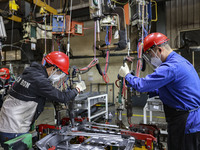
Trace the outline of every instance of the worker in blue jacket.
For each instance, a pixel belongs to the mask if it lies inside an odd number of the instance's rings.
[[[200,150],[200,85],[200,81],[199,77],[192,64],[184,58],[172,50],[167,42],[169,39],[164,35],[160,33],[152,33],[147,36],[144,40],[144,53],[143,58],[155,69],[153,73],[146,76],[147,77],[141,78],[137,77],[129,73],[129,69],[127,64],[121,67],[119,71],[119,75],[125,78],[127,82],[127,86],[132,87],[136,90],[140,92],[150,92],[151,94],[158,95],[162,101],[164,105],[164,109],[166,120],[168,124],[168,150]]]

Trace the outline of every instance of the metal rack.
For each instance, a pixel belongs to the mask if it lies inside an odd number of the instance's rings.
[[[152,121],[152,113],[153,111],[157,111],[164,112],[163,108],[163,104],[161,100],[157,97],[151,97],[153,98],[149,98],[148,97],[147,102],[143,109],[143,123],[146,124],[147,124],[147,111],[149,111],[150,117],[150,124]]]
[[[99,93],[95,92],[97,93],[87,93],[77,96],[75,100],[75,108],[78,109],[87,109],[88,111],[88,120],[90,123],[92,119],[104,114],[105,114],[105,119],[108,119],[108,98],[107,94],[103,94]],[[93,115],[91,113],[91,107],[96,104],[98,103],[105,103],[105,108],[103,110],[99,111]]]
[[[102,89],[100,88],[104,88],[104,90],[106,86],[106,91],[105,91],[107,94],[111,92],[108,92],[108,87],[111,86],[112,86],[112,104],[116,104],[114,102],[114,97],[115,95],[114,90],[115,92],[114,83],[91,83],[90,86],[90,92],[93,92],[93,87],[96,86],[97,86],[98,92],[101,92]]]

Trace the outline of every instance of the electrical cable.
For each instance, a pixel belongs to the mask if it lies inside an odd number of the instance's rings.
[[[110,26],[109,33],[109,42],[111,45],[112,35],[112,26]]]
[[[108,36],[109,34],[108,26],[106,26],[106,31],[105,42],[107,46],[110,45],[108,37],[109,38]]]
[[[46,25],[46,12],[44,15],[45,28],[45,50],[44,55],[48,54],[47,53],[46,38],[47,38]]]
[[[140,75],[140,71],[142,67],[142,53],[144,38],[144,36],[147,35],[147,32],[144,27],[144,9],[145,1],[143,0],[142,7],[142,37],[138,40],[140,41],[141,39],[141,42],[139,42],[137,47],[138,57],[137,65],[136,70],[136,76],[139,77]]]
[[[106,62],[103,75],[102,75],[105,82],[108,83],[109,82],[109,78],[107,74],[107,72],[109,65],[109,56],[110,52],[108,49],[106,52]]]
[[[65,13],[66,6],[67,0],[65,0],[63,7],[62,13]]]
[[[34,8],[32,14],[32,16],[35,12],[36,7],[38,0],[36,0],[36,4],[35,2]]]
[[[94,5],[97,6],[98,6],[98,2],[95,0],[93,0]]]
[[[110,82],[109,81],[109,78],[107,74],[107,72],[109,64],[109,54],[110,56],[109,50],[107,50],[106,55],[106,62],[104,70],[104,72],[102,72],[102,70],[99,64],[100,63],[96,64],[96,67],[99,73],[103,78],[106,83]]]
[[[76,69],[76,72],[83,74],[87,72],[94,66],[97,64],[98,64],[98,59],[93,59],[89,64],[88,66],[80,69]]]
[[[12,23],[11,36],[11,46],[13,42],[13,31],[14,25],[14,21],[12,19]],[[12,15],[14,15],[14,11],[13,10]],[[11,52],[12,50],[12,45],[11,47]]]
[[[125,5],[129,2],[123,3],[119,2],[115,0],[110,0],[113,1],[113,2],[121,5]]]
[[[67,54],[69,58],[70,56],[69,57],[70,53],[69,55],[70,49],[70,39],[71,25],[72,11],[72,0],[70,2],[70,13],[69,26],[68,36],[67,47],[67,52],[69,54]]]
[[[96,27],[97,21],[95,21],[94,24],[94,58],[96,58],[96,31],[97,25]]]

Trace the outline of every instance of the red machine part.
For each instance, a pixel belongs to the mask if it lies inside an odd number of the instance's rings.
[[[144,129],[145,130],[145,134],[152,134],[150,135],[155,136],[155,134],[158,134],[159,130],[157,127],[158,126],[153,125],[143,124],[131,124],[130,126],[130,130],[131,128],[135,129],[134,128],[140,129]]]
[[[69,34],[75,35],[84,36],[84,23],[83,22],[71,21],[70,27],[69,28],[70,16],[68,15],[66,15],[66,34],[71,33]]]
[[[85,137],[83,136],[79,136],[78,139],[79,142],[81,143],[85,141]]]
[[[149,134],[138,133],[129,131],[121,131],[121,134],[124,135],[133,136],[134,138],[138,140],[142,140],[146,141],[146,146],[148,150],[151,150],[152,148],[152,142],[157,142],[157,139],[153,136]]]
[[[40,135],[42,135],[43,134],[45,129],[55,129],[59,130],[62,128],[57,126],[46,124],[41,124],[39,125],[38,126],[38,130]]]
[[[69,36],[67,35],[69,32],[71,36],[72,35],[84,36],[84,23],[82,22],[73,21],[71,20],[70,22],[70,17],[69,15],[65,15],[65,24],[64,22],[65,27],[62,28],[66,30],[62,32],[52,32],[52,34],[59,35],[66,34],[66,36]]]
[[[56,148],[57,147],[53,146],[52,147],[47,150],[55,150]]]
[[[62,118],[61,123],[62,126],[66,125],[68,122],[69,124],[70,118],[64,117],[66,118]],[[81,118],[75,118],[73,119],[77,122],[81,122],[87,118],[85,117]],[[87,120],[88,122],[88,117]]]

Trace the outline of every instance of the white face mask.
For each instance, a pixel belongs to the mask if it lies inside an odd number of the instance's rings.
[[[57,71],[59,70],[56,69],[49,77],[48,79],[54,84],[56,82],[57,82],[65,76],[65,73],[58,74]]]
[[[52,82],[53,83],[57,82],[65,76],[65,73],[61,73],[63,74],[55,74],[49,77],[49,78]]]
[[[151,64],[156,67],[156,68],[160,66],[162,62],[161,59],[155,56],[151,58]]]
[[[156,54],[154,53],[155,54],[154,57],[151,58],[151,64],[155,67],[157,68],[158,67],[162,64],[161,58],[161,54],[159,59],[159,56],[158,58],[157,52],[156,50]]]

